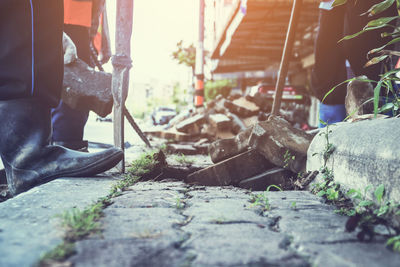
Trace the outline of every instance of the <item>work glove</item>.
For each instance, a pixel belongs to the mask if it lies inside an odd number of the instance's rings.
[[[77,49],[74,43],[70,37],[64,32],[63,35],[63,42],[64,60],[64,66],[73,62],[78,58],[77,53]]]

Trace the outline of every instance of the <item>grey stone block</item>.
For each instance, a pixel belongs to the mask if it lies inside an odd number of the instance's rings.
[[[69,106],[74,109],[81,110],[91,110],[98,114],[99,116],[104,117],[111,113],[113,104],[113,99],[111,89],[111,83],[112,75],[108,73],[97,71],[91,68],[84,62],[78,59],[79,60],[64,66],[64,75],[62,96],[62,100]]]
[[[225,139],[221,139],[214,142],[209,146],[209,151],[211,158],[214,163],[217,163],[221,161],[232,157],[244,152],[249,149],[249,145],[248,140],[250,136],[252,129],[250,128],[241,132],[233,138]]]
[[[273,165],[267,161],[264,157],[254,150],[249,151],[241,154],[199,171],[190,174],[185,180],[185,182],[189,183],[212,186],[225,185],[237,185],[241,181],[273,167]]]
[[[390,119],[378,119],[366,121],[361,121],[353,123],[342,123],[330,126],[329,142],[333,145],[334,150],[327,161],[327,167],[333,171],[334,180],[339,183],[344,187],[358,189],[363,191],[367,185],[371,185],[375,188],[381,184],[385,185],[385,198],[400,202],[400,144],[398,140],[400,129],[400,119],[396,118]],[[307,170],[319,170],[324,164],[323,152],[326,147],[326,136],[322,130],[320,134],[316,135],[311,144],[308,151]]]
[[[307,150],[313,137],[313,135],[308,134],[301,130],[293,127],[285,120],[279,117],[272,116],[267,120],[254,125],[249,141],[250,146],[255,149],[260,153],[265,156],[265,158],[277,166],[286,168],[296,173],[303,172],[306,168]]]
[[[199,114],[195,115],[182,121],[176,125],[176,129],[180,132],[191,134],[199,134],[201,129],[201,123],[202,125],[205,121],[205,115],[203,114]]]

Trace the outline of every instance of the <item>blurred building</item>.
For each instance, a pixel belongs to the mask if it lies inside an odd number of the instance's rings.
[[[243,86],[251,86],[261,79],[272,80],[276,78],[281,58],[293,2],[293,0],[213,0],[213,38],[210,67],[214,78],[224,77],[241,79]],[[313,0],[303,0],[303,4],[300,17],[300,22],[297,26],[295,45],[291,59],[288,82],[303,84],[307,82],[307,73],[313,64],[313,46],[318,20],[318,9],[319,1]]]

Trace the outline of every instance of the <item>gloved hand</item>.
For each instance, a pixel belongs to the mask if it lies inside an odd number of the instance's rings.
[[[69,64],[73,62],[78,58],[77,54],[77,50],[75,45],[74,43],[68,35],[64,32],[63,35],[63,43],[64,59],[64,63],[65,65]]]

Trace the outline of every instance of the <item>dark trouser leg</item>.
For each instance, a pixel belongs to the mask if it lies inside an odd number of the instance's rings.
[[[84,128],[88,118],[89,111],[77,110],[71,108],[62,101],[59,104],[52,112],[53,136],[52,141],[56,143],[72,149],[87,149],[87,142],[83,141]],[[64,31],[68,34],[75,44],[77,48],[78,57],[90,65],[89,29],[87,27],[72,25],[64,25]]]
[[[12,195],[25,191],[36,185],[64,176],[90,176],[107,170],[119,162],[122,157],[122,151],[115,148],[92,154],[76,152],[57,146],[49,146],[51,130],[50,115],[50,107],[58,103],[61,90],[63,70],[62,45],[62,0],[36,0],[31,2],[24,0],[0,0],[0,7],[0,70],[0,155],[5,167],[8,188]]]
[[[379,80],[379,75],[383,73],[383,64],[377,64],[364,68],[365,63],[368,61],[367,56],[368,52],[373,49],[381,46],[390,41],[390,38],[381,38],[381,33],[386,31],[389,32],[393,30],[392,28],[385,28],[366,32],[357,37],[350,40],[343,41],[345,54],[349,61],[352,69],[356,76],[365,75],[370,79],[375,80]],[[360,14],[364,13],[373,5],[382,1],[379,0],[366,0],[360,1],[350,0],[347,6],[345,20],[344,35],[351,35],[361,30],[369,21],[382,17],[390,17],[398,15],[395,6],[395,5],[377,16],[369,17],[366,15],[360,16]]]
[[[346,73],[345,58],[343,54],[342,47],[338,41],[343,37],[343,30],[345,10],[345,6],[341,6],[329,11],[325,10],[320,10],[319,27],[315,44],[315,64],[312,73],[312,86],[315,96],[321,101],[328,92],[335,86],[347,79]],[[343,104],[346,93],[346,86],[343,85],[336,88],[324,101],[325,104],[333,105],[338,104]]]

